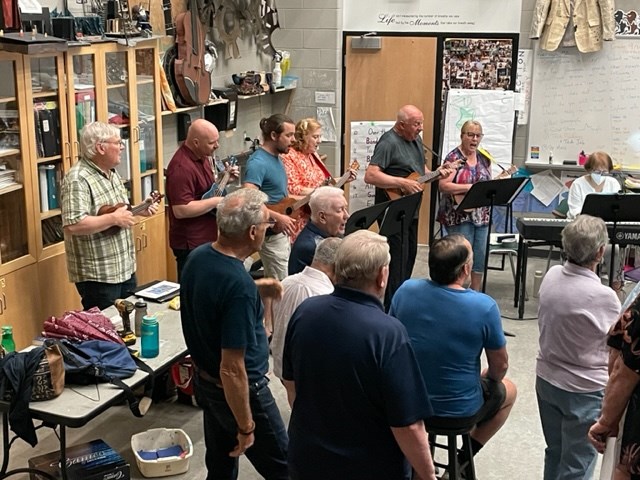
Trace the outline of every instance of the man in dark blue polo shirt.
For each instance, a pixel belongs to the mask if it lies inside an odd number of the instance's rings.
[[[292,409],[290,424],[289,470],[291,479],[320,480],[332,479],[367,480],[398,480],[411,478],[410,464],[422,480],[436,480],[426,433],[422,419],[433,415],[426,389],[405,328],[395,319],[385,314],[381,302],[388,278],[389,250],[386,238],[364,229],[346,237],[336,252],[335,269],[338,284],[333,294],[306,299],[296,310],[289,324],[285,341],[283,368],[284,382]]]
[[[196,365],[195,396],[203,411],[208,479],[236,479],[238,475],[238,456],[245,454],[260,474],[266,478],[276,480],[288,480],[287,463],[287,434],[281,416],[268,386],[268,345],[262,321],[264,311],[261,298],[276,298],[282,295],[282,287],[278,280],[267,278],[254,282],[243,266],[244,260],[259,249],[264,239],[266,229],[274,224],[265,205],[267,194],[251,189],[241,189],[230,194],[218,205],[217,218],[219,233],[216,242],[202,245],[191,252],[184,268],[181,285],[182,308],[181,313],[183,331],[186,343]]]
[[[292,247],[288,265],[288,275],[299,273],[312,263],[317,244],[325,238],[330,237],[342,237],[345,232],[346,223],[349,217],[348,206],[343,190],[329,186],[323,186],[314,191],[309,202],[311,213],[310,220],[297,238]]]

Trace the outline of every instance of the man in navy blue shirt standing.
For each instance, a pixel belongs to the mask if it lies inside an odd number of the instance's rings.
[[[335,273],[338,283],[333,294],[309,298],[300,305],[290,321],[285,341],[283,368],[283,376],[292,410],[290,424],[289,471],[291,479],[319,480],[332,479],[367,480],[398,480],[411,478],[410,464],[421,480],[435,480],[434,466],[430,454],[427,435],[422,419],[431,416],[432,412],[426,389],[405,328],[395,319],[385,314],[381,303],[388,278],[389,250],[386,238],[364,229],[346,237],[336,252]]]
[[[196,400],[203,410],[208,480],[236,480],[238,475],[238,457],[244,454],[263,477],[270,480],[288,480],[287,463],[287,435],[284,424],[268,385],[268,344],[263,323],[263,298],[279,298],[282,294],[282,286],[278,280],[270,278],[254,281],[244,268],[244,260],[259,249],[264,240],[266,229],[274,223],[265,204],[268,195],[253,189],[241,189],[226,196],[218,206],[217,221],[219,232],[217,241],[199,246],[189,254],[181,280],[182,309],[181,314],[183,331],[186,343],[196,365],[195,386]]]

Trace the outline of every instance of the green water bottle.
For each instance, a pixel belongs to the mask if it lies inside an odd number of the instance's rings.
[[[13,330],[11,326],[2,326],[2,339],[1,344],[4,349],[7,353],[15,351],[16,346],[13,338],[13,333],[12,335]]]

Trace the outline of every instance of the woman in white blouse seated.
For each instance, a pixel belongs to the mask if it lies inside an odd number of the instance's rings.
[[[584,166],[587,173],[574,181],[571,185],[568,197],[568,211],[567,218],[573,220],[581,213],[586,196],[594,193],[607,194],[616,193],[621,190],[620,183],[611,174],[613,167],[612,159],[606,152],[597,151],[589,155],[588,159]],[[616,246],[616,254],[614,260],[614,280],[611,284],[616,292],[623,287],[623,271],[619,250]],[[603,264],[599,267],[603,283],[608,283],[608,277],[610,269],[611,245],[608,245],[603,258]]]
[[[610,174],[613,169],[613,163],[610,156],[606,153],[601,151],[597,151],[589,155],[588,159],[584,166],[587,173],[574,181],[570,188],[568,199],[568,219],[574,219],[581,213],[586,196],[593,193],[617,193],[621,188],[619,182]]]

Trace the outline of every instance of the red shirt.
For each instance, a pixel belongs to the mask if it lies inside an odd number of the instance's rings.
[[[207,160],[197,158],[193,152],[183,144],[176,152],[170,162],[166,172],[166,192],[169,204],[169,218],[170,222],[169,235],[170,248],[191,250],[204,243],[216,241],[217,235],[217,224],[214,213],[209,212],[197,217],[179,219],[175,217],[171,205],[185,205],[194,200],[200,200],[202,196],[213,184],[214,178]]]

